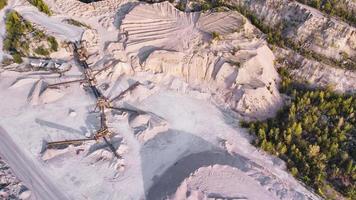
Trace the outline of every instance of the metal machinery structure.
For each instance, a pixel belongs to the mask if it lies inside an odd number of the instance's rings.
[[[119,99],[126,93],[135,87],[136,87],[141,83],[137,82],[132,85],[127,89],[122,92],[111,100],[109,100],[98,90],[96,86],[97,82],[95,78],[96,74],[93,74],[91,69],[86,62],[87,55],[85,50],[80,44],[68,43],[73,51],[74,58],[76,61],[83,69],[84,78],[82,79],[71,81],[59,83],[48,85],[48,87],[57,87],[60,85],[73,83],[78,82],[83,83],[87,83],[92,92],[97,100],[95,109],[95,111],[98,107],[100,115],[100,121],[101,125],[99,130],[97,130],[93,137],[74,140],[68,140],[49,142],[47,144],[47,148],[53,148],[57,146],[70,145],[70,144],[77,145],[81,144],[87,141],[98,141],[103,139],[115,156],[115,157],[120,158],[116,151],[114,147],[108,140],[113,134],[109,129],[107,125],[107,120],[105,112],[109,109],[113,109],[118,110],[122,112],[132,112],[137,113],[137,111],[129,109],[123,108],[116,108],[111,106],[111,102],[115,100]]]

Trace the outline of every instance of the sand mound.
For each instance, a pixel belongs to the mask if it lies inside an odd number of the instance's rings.
[[[144,143],[153,138],[158,134],[160,133],[168,130],[168,125],[166,121],[162,118],[158,116],[153,113],[147,112],[143,112],[145,113],[131,113],[129,117],[129,124],[130,126],[133,130],[133,132],[141,143]]]
[[[180,200],[187,199],[193,200],[202,199],[268,199],[270,200],[279,198],[266,192],[257,193],[251,192],[251,188],[256,188],[262,187],[256,183],[251,177],[247,176],[237,168],[225,165],[212,165],[214,166],[202,167],[200,168],[183,181],[183,182],[179,187],[176,192],[171,198],[172,199]],[[264,191],[264,189],[260,188],[259,191]]]
[[[265,118],[274,114],[281,105],[282,101],[276,86],[279,79],[273,64],[274,56],[263,40],[257,38],[260,36],[252,33],[257,31],[239,13],[231,11],[215,13],[183,13],[167,2],[155,4],[140,4],[134,7],[126,14],[122,18],[120,29],[124,35],[123,42],[124,50],[131,62],[134,71],[148,71],[180,77],[192,85],[202,88],[209,88],[211,92],[215,93],[214,97],[220,104],[228,106],[247,117]],[[110,51],[115,52],[112,45]]]
[[[59,89],[48,89],[48,88],[42,92],[41,97],[41,102],[46,104],[47,103],[53,102],[63,97],[64,97],[65,93],[65,92]]]
[[[126,51],[132,53],[137,53],[143,55],[153,49],[162,49],[174,51],[181,51],[193,48],[203,39],[208,39],[213,31],[219,34],[223,34],[230,33],[239,28],[243,23],[243,18],[239,15],[233,12],[203,14],[198,12],[192,13],[185,13],[178,10],[171,4],[167,1],[162,3],[154,4],[140,4],[134,7],[129,13],[125,15],[120,26],[121,32],[125,33],[127,37],[125,43]]]
[[[163,3],[161,4],[155,4],[151,5],[141,4],[137,6],[130,12],[126,15],[120,27],[121,31],[127,34],[125,45],[127,52],[136,54],[140,53],[144,58],[144,54],[148,52],[152,49],[163,48],[177,51],[190,48],[195,44],[194,40],[198,35],[198,31],[194,26],[197,20],[198,16],[197,14],[187,15],[177,10],[171,5],[168,3]]]
[[[189,198],[189,191],[199,191],[207,197],[212,198],[218,194],[225,198],[240,197],[255,199],[260,199],[264,196],[262,199],[279,199],[273,193],[269,193],[263,188],[263,184],[259,183],[256,179],[247,175],[245,171],[253,170],[253,166],[248,166],[249,161],[242,157],[236,156],[220,151],[212,150],[189,155],[179,160],[164,173],[155,183],[150,189],[148,194],[147,199],[163,199],[168,196],[175,196],[175,199],[184,199]],[[259,191],[266,191],[257,194],[251,193],[251,187]],[[255,173],[261,173],[256,170]]]

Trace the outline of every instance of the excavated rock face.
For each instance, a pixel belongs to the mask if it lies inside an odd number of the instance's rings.
[[[134,7],[125,15],[121,17],[120,30],[123,36],[123,48],[131,62],[134,71],[150,71],[156,73],[163,73],[183,78],[190,84],[201,88],[208,89],[213,93],[218,101],[229,106],[238,112],[249,117],[265,118],[271,116],[281,105],[282,101],[276,86],[279,79],[273,64],[274,56],[263,40],[259,39],[260,34],[246,19],[236,12],[232,11],[213,13],[185,13],[178,10],[169,3],[165,2],[157,4],[140,4]]]
[[[320,87],[324,88],[326,87],[330,87],[336,91],[344,93],[355,93],[356,89],[355,87],[356,83],[356,73],[355,71],[337,68],[306,58],[298,54],[293,53],[291,50],[286,50],[279,48],[274,51],[277,58],[277,60],[283,60],[283,63],[279,63],[283,67],[287,67],[291,75],[296,79],[306,81],[310,84],[315,87]]]
[[[343,59],[343,55],[347,54],[351,58],[355,58],[356,54],[356,29],[348,24],[333,18],[329,18],[313,8],[306,6],[295,1],[285,0],[229,0],[228,4],[236,6],[241,5],[250,11],[266,25],[273,27],[276,25],[283,25],[283,34],[288,38],[298,44],[302,44],[303,48],[310,50],[330,58],[337,59]]]
[[[356,12],[356,2],[353,0],[345,0],[347,6],[347,10],[352,12]]]

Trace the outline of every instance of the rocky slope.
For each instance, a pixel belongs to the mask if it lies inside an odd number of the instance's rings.
[[[250,1],[242,0],[229,0],[226,4],[236,6],[242,6],[250,11],[266,25],[272,27],[281,26],[282,31],[282,35],[305,49],[309,50],[330,58],[339,60],[343,59],[345,55],[355,60],[356,50],[356,29],[353,27],[337,19],[327,17],[317,10],[294,1],[284,0],[254,0]]]
[[[295,79],[308,82],[311,86],[318,87],[326,88],[327,87],[341,93],[354,93],[356,90],[356,72],[352,70],[340,69],[305,57],[290,50],[280,48],[276,48],[274,52],[278,61],[278,67],[286,67],[290,73]]]
[[[349,11],[356,12],[356,2],[353,0],[346,0],[347,7]]]

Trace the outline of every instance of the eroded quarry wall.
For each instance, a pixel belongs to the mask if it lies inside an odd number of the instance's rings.
[[[242,6],[250,11],[266,25],[272,28],[281,27],[282,34],[287,38],[304,48],[315,52],[330,58],[339,60],[343,59],[343,55],[347,54],[351,58],[355,60],[356,50],[356,29],[348,24],[334,18],[330,18],[313,8],[306,6],[295,1],[285,0],[227,0],[226,4],[234,6]]]

